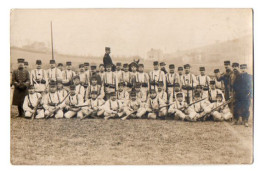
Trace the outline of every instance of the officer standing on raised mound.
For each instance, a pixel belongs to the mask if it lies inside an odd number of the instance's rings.
[[[110,47],[105,47],[105,54],[103,58],[103,63],[106,68],[108,64],[109,65],[112,65],[112,71],[115,71],[115,65],[114,65],[112,60],[109,54],[111,53],[111,51]]]

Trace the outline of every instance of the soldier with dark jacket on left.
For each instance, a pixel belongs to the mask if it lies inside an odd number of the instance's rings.
[[[13,84],[15,88],[14,90],[13,101],[13,105],[14,105],[18,106],[18,110],[19,114],[18,115],[19,117],[24,116],[23,105],[24,99],[25,97],[28,93],[28,87],[30,84],[30,76],[28,71],[24,69],[24,59],[22,58],[18,58],[18,69],[13,72],[12,75],[12,86]]]

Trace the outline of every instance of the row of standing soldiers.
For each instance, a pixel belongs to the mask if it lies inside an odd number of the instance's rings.
[[[23,115],[24,112],[22,107],[24,98],[28,93],[27,90],[30,85],[34,88],[34,91],[47,97],[55,83],[57,93],[61,95],[59,101],[66,97],[69,91],[75,89],[75,94],[82,96],[82,101],[81,105],[92,98],[92,94],[96,93],[99,100],[110,101],[110,96],[115,94],[118,100],[125,102],[131,99],[131,94],[136,96],[143,104],[152,99],[151,93],[156,93],[156,97],[160,97],[162,104],[172,104],[178,97],[182,96],[185,103],[188,106],[196,101],[198,96],[203,99],[207,99],[210,104],[217,102],[217,97],[222,96],[222,101],[229,101],[232,97],[232,103],[229,103],[229,107],[234,108],[233,116],[234,114],[235,124],[241,116],[246,124],[249,116],[250,99],[252,96],[252,80],[250,75],[246,73],[246,64],[240,65],[240,71],[238,63],[233,63],[231,69],[230,61],[225,61],[224,65],[226,69],[226,73],[220,74],[219,68],[214,70],[214,78],[205,74],[205,67],[200,67],[200,75],[196,76],[190,72],[191,67],[188,63],[182,67],[178,67],[176,73],[174,64],[169,64],[169,73],[166,70],[164,61],[160,63],[156,61],[153,63],[154,69],[148,73],[144,72],[144,65],[134,62],[129,65],[127,64],[116,63],[115,69],[113,72],[113,64],[100,64],[98,68],[95,64],[84,63],[79,65],[79,71],[75,72],[72,69],[72,62],[67,62],[65,71],[60,63],[56,68],[56,60],[50,60],[50,67],[47,71],[41,68],[42,64],[41,60],[36,60],[36,69],[30,71],[30,74],[24,67],[24,59],[18,59],[18,70],[13,72],[12,83],[15,87],[13,104],[18,105],[19,115]],[[185,116],[188,119],[194,118]],[[239,103],[236,99],[240,99]]]

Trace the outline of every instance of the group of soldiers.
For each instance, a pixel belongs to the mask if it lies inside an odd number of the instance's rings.
[[[225,61],[224,65],[226,69],[225,73],[221,74],[218,68],[214,70],[214,76],[209,76],[205,74],[205,67],[199,67],[200,75],[194,75],[191,71],[191,67],[188,63],[182,67],[178,67],[176,72],[174,64],[170,64],[167,72],[165,63],[156,61],[153,62],[154,69],[148,73],[144,72],[144,64],[133,62],[130,64],[123,64],[119,62],[114,65],[111,63],[97,65],[87,63],[79,64],[77,72],[72,70],[72,61],[66,62],[66,68],[60,63],[56,65],[55,60],[49,60],[50,68],[46,70],[42,70],[42,64],[41,60],[36,60],[36,68],[29,72],[26,67],[24,59],[18,58],[18,69],[13,72],[12,77],[12,84],[15,87],[13,101],[13,105],[18,105],[19,116],[23,116],[27,118],[69,118],[76,117],[81,119],[88,118],[102,118],[106,119],[115,118],[120,118],[123,120],[134,118],[165,119],[172,118],[177,120],[190,121],[202,121],[206,120],[223,121],[230,121],[233,119],[234,124],[243,124],[248,127],[248,123],[250,100],[253,96],[250,75],[246,73],[247,65],[245,64],[232,63],[232,68],[230,61]],[[244,80],[245,88],[239,88]]]

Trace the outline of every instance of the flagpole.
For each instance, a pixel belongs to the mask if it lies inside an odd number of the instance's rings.
[[[51,42],[52,56],[52,60],[54,60],[54,56],[53,43],[53,37],[52,24],[52,20],[50,24],[51,24]]]

